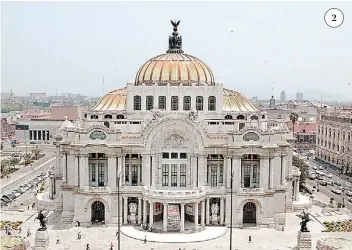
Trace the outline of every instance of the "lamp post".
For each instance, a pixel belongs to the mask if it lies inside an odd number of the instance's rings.
[[[116,249],[120,250],[120,218],[121,220],[120,215],[120,204],[121,206],[120,201],[120,177],[121,175],[119,171],[117,178],[117,182],[118,188],[117,187],[118,195],[118,248]]]
[[[233,219],[233,177],[234,173],[232,171],[232,158],[231,160],[231,179],[230,183],[231,187],[230,200],[231,207],[230,208],[230,215],[231,219],[230,224],[230,250],[232,250],[232,235]]]

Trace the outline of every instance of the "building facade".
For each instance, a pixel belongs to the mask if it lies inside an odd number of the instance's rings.
[[[332,109],[322,109],[319,115],[318,126],[318,130],[316,148],[316,158],[339,168],[345,173],[351,176],[352,172],[352,108],[336,108]]]
[[[253,224],[264,227],[274,227],[279,218],[284,217],[285,213],[291,211],[294,197],[293,180],[297,183],[297,170],[293,175],[292,158],[292,135],[284,123],[274,127],[267,126],[267,117],[265,112],[258,111],[246,97],[215,82],[213,73],[207,65],[197,58],[184,53],[182,49],[182,37],[178,35],[176,23],[169,39],[169,51],[145,62],[137,72],[134,83],[127,83],[126,87],[109,92],[90,110],[85,112],[82,120],[76,125],[66,120],[57,138],[57,166],[50,175],[50,195],[55,201],[55,209],[62,212],[62,220],[68,223],[79,220],[82,225],[97,223],[116,225],[119,219],[122,224],[135,224],[148,223],[153,227],[161,227],[164,232],[172,228],[182,232],[188,230],[185,225],[193,225],[191,230],[200,230],[206,225],[222,225],[238,227],[248,224]],[[231,218],[231,205],[234,214]]]

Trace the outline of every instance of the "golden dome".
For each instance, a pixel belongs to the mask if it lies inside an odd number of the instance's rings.
[[[149,84],[158,84],[163,85],[169,83],[172,85],[178,85],[182,83],[184,85],[191,85],[192,83],[204,85],[203,84],[215,85],[214,75],[208,66],[199,59],[193,56],[182,53],[165,53],[157,56],[149,60],[141,66],[137,73],[135,81],[135,85],[141,85],[142,83]]]
[[[258,111],[253,105],[246,97],[239,93],[235,91],[228,89],[223,88],[223,112],[247,112]],[[126,105],[127,101],[126,94],[126,88],[116,90],[112,91],[105,95],[93,108],[93,110],[98,111],[122,111],[126,110]]]
[[[226,112],[246,112],[257,111],[257,110],[251,102],[244,96],[241,93],[228,89],[223,88],[223,111]]]
[[[110,92],[103,96],[103,98],[94,106],[92,110],[99,111],[119,111],[126,110],[126,90],[127,89],[123,88],[122,89],[118,89]]]

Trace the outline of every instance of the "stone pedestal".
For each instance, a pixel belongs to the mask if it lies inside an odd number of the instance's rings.
[[[311,233],[309,232],[303,232],[299,231],[298,233],[297,240],[297,250],[311,250],[312,248],[312,242]]]
[[[39,230],[39,228],[36,232],[35,239],[35,244],[34,249],[37,250],[45,250],[49,249],[49,235],[47,230]]]
[[[211,222],[213,225],[217,225],[218,223],[218,215],[216,214],[212,214],[211,218]]]

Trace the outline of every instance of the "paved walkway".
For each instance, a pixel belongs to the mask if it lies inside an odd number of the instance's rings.
[[[162,234],[158,233],[146,232],[137,230],[134,226],[123,226],[121,229],[121,233],[128,237],[137,240],[144,241],[145,236],[148,242],[169,243],[185,243],[198,242],[202,242],[215,239],[221,237],[227,233],[227,227],[206,227],[206,229],[200,232],[186,234],[182,234],[178,232],[171,233],[164,233]]]
[[[0,187],[3,188],[21,178],[24,176],[28,175],[31,172],[33,172],[39,169],[45,165],[51,162],[55,162],[54,161],[56,157],[53,156],[53,154],[49,154],[38,160],[32,163],[32,165],[24,166],[20,166],[19,170],[18,170],[11,174],[9,179],[5,178],[1,179],[1,182]]]

